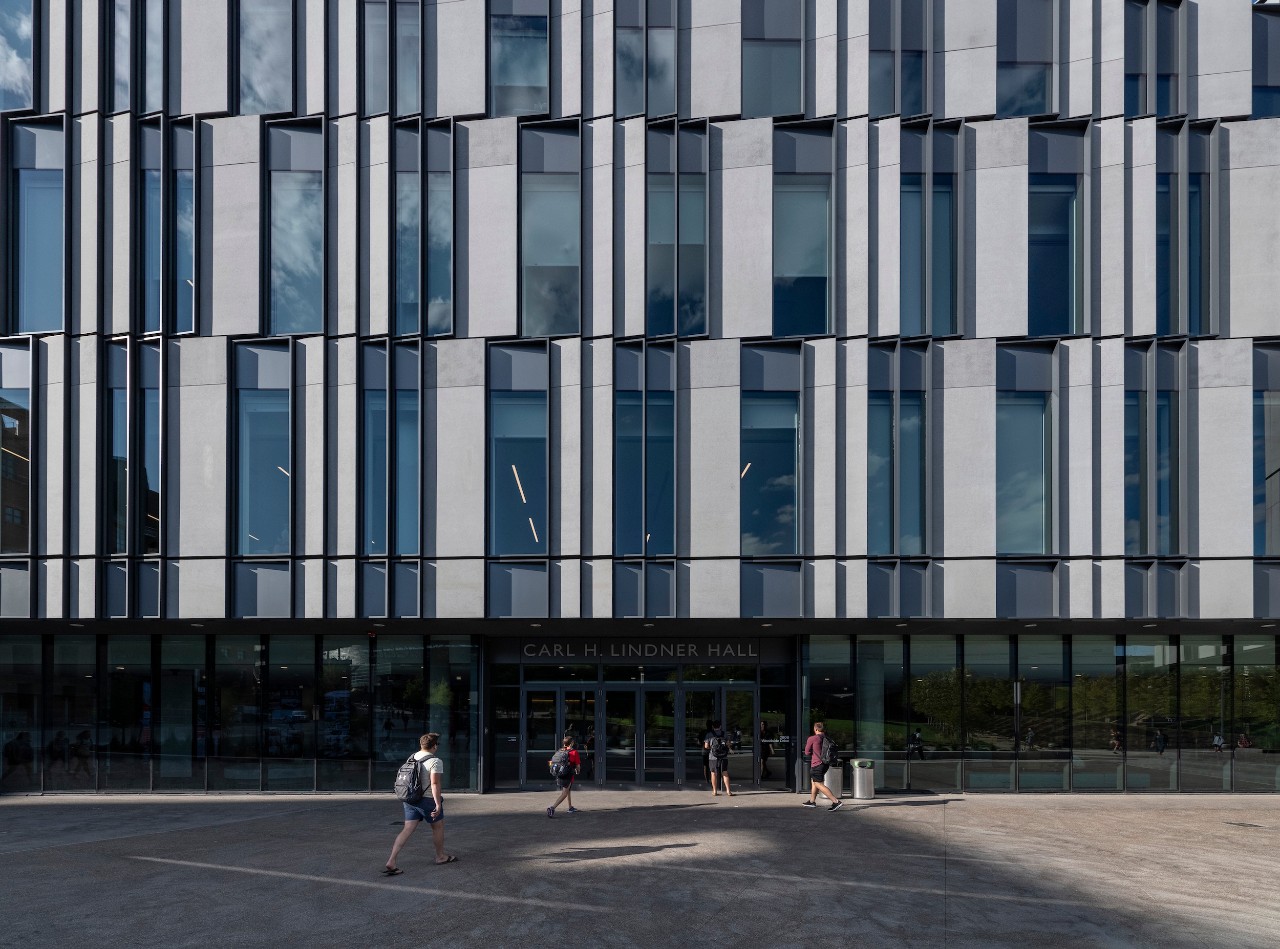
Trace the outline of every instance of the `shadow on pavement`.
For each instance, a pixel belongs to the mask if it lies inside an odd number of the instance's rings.
[[[554,863],[570,863],[591,860],[601,860],[650,854],[670,850],[697,847],[697,843],[680,843],[648,846],[624,846],[589,848],[570,848],[559,853],[550,854],[547,858]]]

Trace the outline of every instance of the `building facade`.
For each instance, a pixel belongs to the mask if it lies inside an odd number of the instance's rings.
[[[590,786],[702,787],[702,735],[716,718],[732,731],[731,776],[746,786],[802,788],[797,745],[821,719],[847,754],[875,760],[879,787],[1019,791],[1280,791],[1280,265],[1280,7],[1235,0],[285,0],[0,0],[0,313],[0,792],[385,790],[422,730],[441,732],[449,787],[478,791],[547,785],[546,760],[565,731],[579,736]]]

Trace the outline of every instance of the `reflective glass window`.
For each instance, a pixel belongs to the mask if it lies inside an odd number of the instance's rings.
[[[925,285],[925,241],[924,174],[904,172],[900,176],[900,304],[899,308],[900,334],[905,337],[924,333]]]
[[[315,637],[310,635],[276,635],[269,636],[267,647],[268,662],[264,664],[263,689],[263,724],[264,790],[288,790],[307,791],[315,789],[315,737],[317,723],[313,720],[312,710],[316,704]]]
[[[1178,174],[1159,171],[1156,176],[1156,315],[1157,335],[1169,335],[1175,331],[1178,301],[1177,287],[1179,276],[1177,261],[1178,249],[1177,228],[1175,222],[1177,214]]]
[[[1254,555],[1260,557],[1280,556],[1280,353],[1267,347],[1257,347],[1254,357],[1253,430],[1253,499]]]
[[[1266,11],[1255,9],[1252,13],[1253,118],[1259,118],[1280,116],[1280,15],[1275,11]]]
[[[525,129],[523,135],[521,189],[522,335],[535,337],[576,334],[580,329],[581,209],[578,140],[576,129]]]
[[[1147,481],[1147,402],[1145,390],[1141,386],[1134,388],[1125,387],[1124,456],[1125,553],[1131,556],[1146,554],[1148,548]]]
[[[676,49],[676,8],[673,0],[648,0],[647,52],[646,69],[647,111],[649,116],[673,115],[677,111],[676,96],[677,59]]]
[[[871,758],[876,761],[878,785],[905,788],[906,726],[907,720],[905,651],[903,637],[895,635],[859,636],[856,642],[856,673],[855,696],[857,724],[856,752],[859,756]]]
[[[786,556],[798,553],[799,394],[794,392],[744,392],[741,405],[741,461],[740,485],[741,551],[743,556]]]
[[[42,683],[42,646],[40,636],[10,634],[0,639],[0,705],[5,713],[0,718],[0,742],[3,746],[3,755],[0,759],[0,790],[7,792],[39,791],[41,784],[41,741],[39,700]]]
[[[409,115],[420,112],[422,48],[420,4],[401,0],[395,4],[396,15],[395,30],[395,103],[397,115]]]
[[[618,0],[614,9],[614,61],[615,117],[619,119],[642,114],[645,108],[645,55],[646,37],[644,27],[644,0]]]
[[[164,108],[164,49],[165,19],[164,0],[144,0],[143,7],[144,33],[143,88],[142,111],[146,113],[161,112]]]
[[[964,666],[964,787],[973,790],[1013,790],[1016,753],[1023,736],[1016,731],[1018,724],[1014,690],[1011,641],[1007,635],[965,635],[963,642]]]
[[[821,335],[828,332],[831,176],[816,174],[783,174],[774,176],[773,250],[774,270],[773,293],[773,333],[776,337]]]
[[[237,550],[240,554],[255,555],[288,553],[291,547],[290,530],[291,491],[290,384],[289,349],[282,347],[243,345],[237,352],[236,430]]]
[[[32,443],[30,421],[31,406],[29,355],[26,346],[0,345],[0,506],[4,515],[0,520],[0,554],[25,554],[30,548],[31,462]]]
[[[419,331],[419,291],[421,279],[421,189],[419,137],[415,129],[397,127],[395,131],[396,145],[395,196],[395,321],[394,331],[398,335],[415,334]]]
[[[259,790],[261,786],[261,732],[264,716],[262,688],[262,655],[259,637],[239,634],[218,634],[214,646],[214,666],[210,698],[210,743],[208,763],[208,786],[210,790]]]
[[[1147,113],[1147,0],[1126,0],[1124,21],[1125,65],[1124,87],[1125,99],[1125,116],[1132,117]]]
[[[678,287],[676,332],[681,336],[701,335],[707,331],[707,215],[706,134],[704,129],[681,129],[678,134],[677,282]]]
[[[1169,637],[1160,635],[1128,635],[1125,646],[1125,709],[1126,789],[1132,791],[1171,791],[1177,789],[1177,763],[1180,740],[1177,712],[1177,653]]]
[[[996,472],[997,552],[1001,554],[1046,554],[1051,552],[1051,530],[1052,462],[1050,396],[1049,392],[999,391],[997,395]]]
[[[998,0],[997,63],[997,113],[1002,116],[1026,116],[1049,114],[1052,110],[1053,47],[1055,36],[1053,20],[1054,0]]]
[[[1162,118],[1184,112],[1179,99],[1180,2],[1173,3],[1160,0],[1156,9],[1156,114]]]
[[[490,392],[489,551],[492,556],[517,555],[544,555],[548,549],[547,526],[548,483],[547,392],[543,391],[494,391]]]
[[[174,171],[174,249],[175,257],[174,330],[178,333],[195,332],[195,195],[194,170],[179,168]]]
[[[454,206],[452,186],[452,136],[446,127],[432,127],[427,130],[428,147],[427,160],[427,244],[426,267],[427,333],[432,336],[448,334],[453,330],[453,234]]]
[[[926,0],[901,0],[900,54],[901,58],[900,97],[899,110],[902,116],[920,115],[927,111],[926,85],[926,65],[928,50],[926,15]]]
[[[479,648],[464,636],[432,636],[428,650],[427,726],[442,735],[440,753],[444,763],[444,784],[448,789],[477,789],[480,745],[478,686],[479,680],[478,660]]]
[[[796,115],[803,113],[803,68],[804,12],[802,0],[744,0],[742,11],[742,117]]]
[[[267,114],[291,112],[293,107],[293,45],[292,0],[239,0],[239,97],[241,114]]]
[[[1280,693],[1280,668],[1277,664],[1277,647],[1280,642],[1271,633],[1234,635],[1233,674],[1234,718],[1224,739],[1227,743],[1227,752],[1234,755],[1234,789],[1238,791],[1280,791],[1280,777],[1273,760],[1280,747],[1280,731],[1277,727],[1277,697]]]
[[[867,440],[868,462],[867,539],[869,553],[873,555],[893,554],[894,550],[894,511],[896,503],[894,469],[895,447],[894,396],[892,391],[876,390],[868,393],[868,433]]]
[[[46,684],[44,726],[45,745],[44,764],[44,791],[67,790],[91,791],[97,789],[99,687],[95,636],[75,634],[52,636],[52,665]]]
[[[114,634],[108,637],[106,685],[102,721],[106,726],[106,734],[102,735],[102,790],[150,790],[154,727],[151,639],[150,635]]]
[[[369,555],[383,555],[387,553],[388,454],[387,435],[387,372],[385,347],[379,346],[367,346],[364,351],[365,378],[362,397],[363,401],[362,421],[363,435],[362,470],[363,492],[362,553]]]
[[[676,138],[673,129],[648,130],[646,193],[646,335],[651,336],[672,335],[675,331],[676,253],[677,206],[674,158]]]
[[[1119,675],[1119,648],[1113,635],[1079,634],[1070,638],[1072,681],[1071,699],[1072,787],[1077,791],[1122,789],[1125,746],[1125,730],[1121,712],[1121,679]]]
[[[374,681],[372,742],[374,746],[373,787],[391,786],[396,769],[403,758],[400,751],[416,747],[417,738],[427,730],[427,696],[423,637],[419,635],[394,635],[379,635],[376,639],[376,675]]]
[[[1211,191],[1208,173],[1191,171],[1187,175],[1187,281],[1187,334],[1194,336],[1211,333],[1210,316],[1210,236]]]
[[[368,789],[371,728],[370,705],[371,685],[370,638],[363,635],[327,635],[322,638],[320,716],[316,746],[318,790],[346,790],[359,791]]]
[[[6,67],[0,77],[0,111],[30,109],[33,104],[33,0],[0,0],[0,48]]]
[[[897,110],[895,30],[894,14],[895,0],[873,0],[869,5],[869,33],[868,88],[870,116],[875,118],[894,114]]]
[[[41,126],[16,126],[11,130],[17,194],[16,225],[16,276],[17,332],[22,333],[58,332],[64,327],[64,178],[62,149],[63,135],[60,128]]]
[[[142,305],[143,331],[147,333],[159,332],[162,318],[163,228],[163,206],[162,171],[147,169],[142,172],[142,244],[141,251]]]
[[[549,78],[548,17],[544,15],[491,15],[489,23],[490,35],[490,114],[496,116],[511,116],[545,114],[549,109]]]
[[[1070,684],[1067,668],[1067,643],[1061,635],[1023,634],[1017,638],[1017,678],[1015,736],[1015,748],[1018,753],[1018,790],[1068,790],[1072,755]]]
[[[643,453],[644,395],[642,391],[626,391],[615,389],[614,428],[614,467],[615,477],[614,500],[614,556],[637,556],[643,554]]]
[[[112,30],[111,58],[112,62],[111,93],[111,112],[126,112],[130,107],[130,92],[132,57],[132,41],[131,4],[130,0],[112,0],[111,14]]]
[[[1033,336],[1071,335],[1080,331],[1081,295],[1081,255],[1079,229],[1079,176],[1068,174],[1029,174],[1028,313],[1028,333]]]
[[[1231,790],[1231,756],[1227,738],[1232,732],[1231,674],[1225,638],[1220,635],[1183,634],[1179,638],[1179,687],[1178,705],[1180,716],[1180,789],[1222,792]]]
[[[389,88],[388,59],[390,43],[387,0],[362,0],[363,68],[363,111],[365,115],[374,115],[388,111]]]
[[[128,534],[129,518],[128,485],[129,450],[128,387],[128,349],[122,344],[114,344],[109,347],[107,355],[107,405],[106,410],[108,454],[105,475],[106,531],[106,551],[110,554],[124,554],[129,551]]]
[[[961,786],[960,763],[961,747],[961,684],[963,679],[958,663],[956,636],[950,635],[915,635],[908,640],[909,668],[908,678],[910,709],[908,728],[907,776],[910,788],[928,790],[954,790]]]
[[[324,325],[323,293],[324,225],[324,201],[323,172],[316,170],[271,170],[270,175],[270,299],[269,325],[271,335],[322,332]],[[315,135],[318,143],[320,132],[305,133]]]
[[[210,690],[206,670],[206,637],[202,635],[163,635],[160,645],[159,696],[156,705],[159,721],[156,743],[157,762],[153,772],[156,790],[203,790],[205,785],[205,760],[210,744],[208,721]]]

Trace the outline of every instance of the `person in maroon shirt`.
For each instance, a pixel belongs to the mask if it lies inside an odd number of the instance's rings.
[[[816,798],[819,791],[832,801],[828,809],[833,812],[841,807],[842,803],[822,781],[830,766],[822,761],[822,745],[825,729],[824,722],[815,722],[813,728],[815,733],[808,738],[803,752],[810,760],[811,791],[809,800],[802,804],[806,807],[816,807]]]

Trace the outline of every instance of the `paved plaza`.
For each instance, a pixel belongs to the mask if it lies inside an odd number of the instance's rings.
[[[581,813],[545,818],[550,794],[451,795],[447,800],[447,846],[461,861],[433,866],[428,832],[422,827],[399,858],[405,874],[387,879],[378,874],[399,826],[399,804],[386,796],[0,797],[0,945],[9,946],[582,946],[1030,946],[1275,947],[1280,941],[1280,798],[1247,796],[915,795],[846,803],[838,813],[804,808],[796,794],[746,792],[713,800],[700,792],[589,791],[574,796]]]

